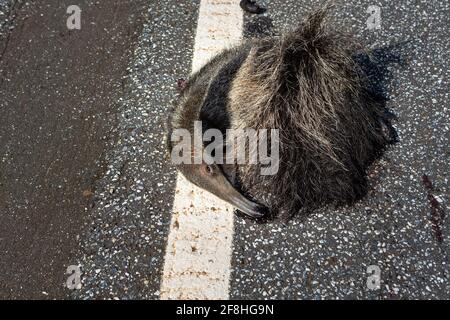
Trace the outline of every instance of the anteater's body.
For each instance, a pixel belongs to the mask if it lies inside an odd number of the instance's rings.
[[[261,175],[259,165],[237,165],[234,185],[241,193],[276,212],[290,215],[331,203],[339,204],[352,202],[362,197],[366,191],[366,169],[381,152],[390,139],[383,133],[384,110],[381,103],[371,95],[365,76],[353,58],[360,49],[349,36],[327,29],[325,21],[326,10],[318,10],[296,29],[281,36],[247,41],[235,48],[222,52],[189,79],[171,121],[170,129],[185,128],[193,132],[193,122],[199,120],[204,124],[203,130],[210,128],[220,129],[224,133],[227,128],[279,129],[279,171],[273,175]],[[240,208],[239,201],[233,201],[223,194],[229,192],[229,186],[223,188],[215,186],[217,178],[230,168],[221,166],[206,170],[194,165],[181,165],[180,169],[189,180]],[[247,208],[249,215],[256,216],[261,207]]]

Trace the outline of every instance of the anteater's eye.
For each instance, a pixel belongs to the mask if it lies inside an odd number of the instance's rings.
[[[203,165],[201,168],[202,172],[206,175],[212,175],[214,174],[214,170],[213,166],[209,165]]]

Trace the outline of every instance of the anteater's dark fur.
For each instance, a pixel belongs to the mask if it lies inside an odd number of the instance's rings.
[[[183,93],[181,102],[172,119],[172,128],[191,128],[193,120],[207,121],[207,127],[215,127],[222,130],[229,128],[280,129],[280,165],[278,173],[272,176],[262,176],[257,165],[238,166],[237,170],[238,184],[248,195],[277,212],[287,215],[308,211],[322,205],[351,203],[363,196],[367,190],[366,171],[371,162],[378,157],[389,141],[389,137],[383,133],[384,107],[370,92],[367,80],[353,57],[362,49],[350,36],[327,28],[326,9],[320,9],[311,15],[297,28],[280,36],[247,41],[237,48],[224,52],[192,77]]]

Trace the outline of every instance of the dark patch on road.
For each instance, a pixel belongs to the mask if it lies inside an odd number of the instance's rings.
[[[442,224],[444,223],[446,215],[439,202],[432,192],[434,191],[433,185],[429,177],[425,173],[422,177],[422,182],[425,187],[427,191],[427,198],[430,204],[430,208],[431,212],[430,221],[432,225],[432,229],[436,238],[439,243],[443,243]]]
[[[122,78],[126,73],[126,67],[141,27],[140,15],[146,1],[76,1],[81,10],[81,30],[68,30],[66,26],[67,8],[73,1],[59,1],[13,1],[10,14],[15,20],[9,22],[7,35],[0,38],[1,59],[0,106],[1,115],[0,122],[0,298],[66,298],[70,292],[64,287],[66,266],[79,263],[74,255],[77,250],[77,237],[81,231],[84,213],[94,206],[95,182],[105,171],[104,154],[114,136],[111,131],[116,121],[116,102],[122,91]]]
[[[261,14],[265,12],[266,12],[266,8],[263,7],[259,5],[256,1],[248,0],[241,0],[240,3],[240,7],[246,12],[252,14]]]

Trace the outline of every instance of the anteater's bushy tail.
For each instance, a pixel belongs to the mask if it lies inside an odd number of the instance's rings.
[[[366,80],[354,58],[355,54],[362,48],[351,36],[332,30],[328,16],[329,4],[308,16],[299,27],[278,37],[258,40],[235,78],[230,96],[234,127],[275,128],[280,129],[280,168],[278,174],[271,176],[260,176],[253,166],[241,167],[241,184],[251,187],[248,192],[258,199],[258,190],[269,191],[274,195],[269,204],[287,212],[296,212],[300,208],[311,208],[318,204],[352,202],[366,193],[366,169],[387,143],[377,119],[383,113],[383,106],[371,96],[366,87]]]

